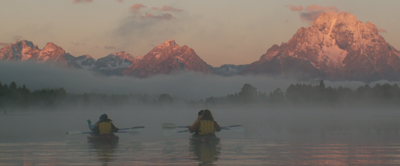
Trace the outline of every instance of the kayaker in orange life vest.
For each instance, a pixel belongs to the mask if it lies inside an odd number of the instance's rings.
[[[107,114],[102,114],[99,119],[99,120],[95,125],[91,125],[91,121],[89,120],[87,121],[90,129],[95,133],[93,134],[112,134],[114,132],[118,132],[119,129],[111,122],[112,120],[108,118]]]
[[[214,136],[216,131],[218,132],[222,130],[216,121],[215,122],[210,110],[207,109],[203,111],[201,115],[201,118],[196,121],[192,126],[189,126],[189,129],[190,133],[196,132],[195,135],[203,136],[207,135],[211,135]]]

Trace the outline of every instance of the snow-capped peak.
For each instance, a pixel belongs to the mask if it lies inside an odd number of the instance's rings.
[[[65,52],[62,48],[51,42],[49,42],[42,50],[43,53],[48,53],[57,52],[59,54],[65,54]]]
[[[84,56],[89,59],[89,58],[93,58],[89,55],[88,54],[84,55]]]
[[[175,49],[180,47],[179,45],[175,43],[175,40],[168,40],[163,43],[155,47],[159,49],[170,48]]]
[[[125,52],[126,51],[120,51],[122,52],[117,52],[109,55],[114,55],[120,58],[121,59],[131,59],[134,57],[130,54]]]
[[[400,72],[400,59],[392,47],[388,47],[387,42],[379,34],[376,26],[370,22],[364,23],[360,21],[352,14],[344,12],[339,13],[335,12],[324,12],[316,19],[311,27],[301,27],[288,42],[280,45],[275,45],[269,49],[258,61],[253,63],[246,69],[245,73],[259,73],[263,72],[275,74],[281,74],[290,71],[310,74],[306,77],[327,77],[328,79],[339,80],[349,79],[350,80],[365,80],[369,81],[379,79],[400,79],[399,70]]]
[[[169,46],[177,44],[175,42],[175,40],[170,40],[172,39],[165,41],[164,44],[165,46]]]

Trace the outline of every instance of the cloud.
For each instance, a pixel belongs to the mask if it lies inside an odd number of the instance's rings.
[[[384,33],[388,33],[385,29],[381,28],[377,30],[379,31],[378,32]]]
[[[73,44],[75,46],[85,46],[85,43],[73,42],[70,43]]]
[[[337,7],[333,6],[326,6],[328,7],[319,6],[314,4],[312,5],[307,7],[306,10],[306,11],[311,12],[315,11],[318,12],[333,11],[339,12],[337,11],[339,11]]]
[[[156,13],[153,11],[146,11],[145,15],[144,13],[143,15],[141,11],[138,11],[142,9],[143,8],[147,8],[147,6],[145,6],[142,4],[136,4],[132,6],[129,9],[132,14],[134,15],[129,17],[133,19],[138,18],[139,18],[142,20],[148,19],[161,20],[168,20],[177,19],[172,14],[168,13]],[[169,6],[164,6],[161,8],[153,7],[152,9],[156,11],[160,11],[165,12],[169,11],[174,12],[181,12],[184,10],[174,8]]]
[[[93,0],[73,0],[73,3],[80,3],[93,2]]]
[[[303,11],[303,9],[304,9],[302,5],[300,5],[297,7],[294,5],[289,5],[285,6],[287,7],[292,11]]]
[[[93,0],[73,0],[73,3],[80,3],[93,2]],[[117,2],[121,3],[124,1],[122,0],[116,0]]]
[[[181,12],[184,10],[180,9],[177,9],[170,6],[164,6],[161,8],[153,7],[152,9],[156,10],[165,11]]]
[[[111,50],[116,50],[116,47],[112,46],[105,46],[102,48],[106,49]]]
[[[339,12],[338,8],[335,6],[327,6],[325,7],[314,4],[310,6],[308,6],[305,8],[304,9],[301,5],[297,7],[293,5],[289,5],[285,6],[288,7],[291,11],[298,12],[299,12],[301,20],[311,25],[318,16],[324,12],[329,12],[327,11],[334,12]]]
[[[170,20],[175,18],[175,17],[168,13],[166,13],[159,15],[156,16],[148,13],[147,13],[143,16],[141,16],[141,19],[145,19],[150,18],[158,20]]]
[[[147,7],[142,4],[135,4],[129,8],[130,12],[132,13],[139,14],[139,10],[142,8],[146,8]]]
[[[181,34],[184,30],[187,23],[187,15],[183,15],[182,12],[167,12],[151,9],[155,6],[142,7],[145,6],[138,4],[133,6],[128,10],[128,14],[125,18],[120,20],[119,25],[108,35],[115,39],[111,42],[116,43],[113,45],[118,45],[118,49],[126,49],[131,48],[133,44],[134,46],[149,50],[153,49],[153,47],[149,47],[147,43],[152,43],[158,45],[157,43],[161,43],[168,39],[175,38]],[[143,52],[141,53],[136,53],[136,56],[145,54],[148,52]],[[192,18],[191,22],[195,21]]]

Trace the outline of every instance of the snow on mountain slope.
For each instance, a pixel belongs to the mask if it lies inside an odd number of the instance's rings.
[[[282,43],[280,46],[276,45],[272,46],[259,60],[249,65],[243,73],[269,74],[276,75],[297,73],[306,78],[324,78],[332,80],[348,80],[371,81],[383,79],[392,80],[399,80],[400,59],[395,49],[389,49],[388,44],[378,33],[377,27],[373,24],[369,22],[365,24],[357,20],[355,16],[351,14],[343,12],[339,13],[333,12],[324,12],[316,19],[311,27],[300,28],[287,43]]]
[[[219,67],[215,67],[213,68],[214,74],[220,75],[223,76],[232,76],[240,74],[248,65],[236,65],[230,64],[226,64]]]
[[[168,74],[178,72],[187,71],[208,73],[212,73],[212,67],[202,60],[194,51],[194,50],[186,46],[181,47],[172,40],[168,40],[163,43],[155,47],[148,53],[144,57],[140,59],[140,63],[135,64],[128,67],[127,69],[123,70],[123,74],[143,78],[149,77],[154,75],[163,74]]]

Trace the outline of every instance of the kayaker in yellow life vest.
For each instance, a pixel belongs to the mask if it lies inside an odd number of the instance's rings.
[[[190,133],[196,132],[198,136],[199,135],[201,136],[210,135],[215,135],[215,131],[219,132],[221,129],[217,122],[216,121],[215,122],[210,110],[207,109],[203,111],[203,112],[200,119],[191,126],[189,126],[189,129]]]
[[[196,120],[191,126],[194,126],[199,120],[202,116],[202,114],[204,111],[205,110],[201,110],[198,112],[198,116]]]
[[[95,135],[96,134],[112,134],[114,132],[118,132],[119,129],[111,122],[112,120],[108,118],[107,114],[102,114],[100,117],[98,123],[97,121],[93,130]]]
[[[200,110],[198,113],[198,118],[196,120],[191,126],[194,126],[199,120],[202,116],[202,114],[204,111],[205,110]],[[194,135],[198,135],[198,131],[196,131]],[[190,127],[189,125],[188,127]]]

